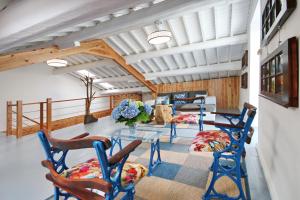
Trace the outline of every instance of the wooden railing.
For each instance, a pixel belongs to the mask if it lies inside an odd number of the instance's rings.
[[[86,103],[87,99],[83,98],[63,100],[59,100],[53,101],[50,97],[45,101],[28,103],[24,103],[21,101],[16,101],[16,104],[9,100],[7,103],[7,111],[6,132],[7,136],[14,135],[18,138],[30,134],[37,132],[39,130],[43,130],[48,132],[62,128],[78,124],[83,123],[84,119],[84,115],[86,112]],[[109,116],[113,108],[114,102],[114,96],[100,96],[96,97],[91,106],[91,112],[96,118],[100,118],[105,116]],[[63,106],[58,106],[62,104],[67,104]],[[100,105],[106,105],[105,107],[101,107]],[[80,102],[77,104],[74,102]],[[103,102],[100,100],[104,100]]]

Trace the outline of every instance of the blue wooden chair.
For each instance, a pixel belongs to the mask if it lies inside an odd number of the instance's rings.
[[[203,117],[206,115],[202,112],[206,111],[204,107],[205,99],[204,97],[195,97],[193,98],[176,98],[174,99],[174,103],[172,107],[172,115],[173,119],[171,123],[170,132],[170,143],[172,143],[173,139],[177,137],[176,124],[181,123],[188,123],[195,124],[199,125],[199,131],[202,131],[203,129]],[[188,112],[190,111],[195,112],[199,111],[199,117],[197,121],[188,121],[182,120],[184,121],[178,120],[180,117],[180,115],[177,115],[177,111],[181,111]],[[200,103],[195,106],[197,107],[193,108],[177,109],[177,106],[187,104],[194,101],[194,100],[198,100]],[[186,114],[189,115],[196,115],[194,114]]]
[[[250,143],[253,133],[253,129],[251,126],[253,120],[256,114],[256,108],[248,103],[245,103],[241,114],[234,114],[222,113],[223,116],[228,119],[230,123],[227,124],[209,121],[203,121],[204,124],[213,125],[221,130],[207,130],[198,133],[191,147],[191,150],[195,150],[203,153],[208,152],[213,152],[214,159],[211,168],[213,174],[211,181],[203,198],[204,200],[215,199],[236,200],[240,199],[245,200],[250,200],[251,198],[249,190],[248,180],[246,167],[244,157],[245,159],[245,143]],[[239,191],[238,196],[230,196],[218,192],[215,187],[216,182],[222,177],[228,176],[236,185]],[[242,179],[244,177],[247,190],[244,192],[242,185]],[[208,141],[208,144],[204,143]]]
[[[62,196],[65,200],[72,196],[81,199],[89,200],[94,199],[100,199],[113,200],[121,192],[126,193],[121,199],[133,200],[135,192],[135,182],[147,174],[147,170],[144,166],[126,161],[132,151],[141,144],[142,140],[135,140],[110,158],[107,156],[106,152],[111,146],[110,140],[104,137],[94,136],[89,136],[88,132],[68,140],[57,139],[42,131],[38,131],[38,136],[46,154],[46,161],[43,161],[43,166],[47,167],[51,172],[46,176],[54,185],[54,199],[59,200]],[[66,157],[69,151],[77,149],[84,149],[87,148],[95,148],[98,159],[92,159],[85,163],[81,163],[69,169],[66,164]],[[136,179],[131,179],[133,174],[125,174],[128,173],[132,173],[132,170],[139,170],[140,177],[133,177]],[[126,175],[126,181],[122,176]],[[99,195],[99,190],[102,195]],[[87,188],[91,190],[84,190]]]

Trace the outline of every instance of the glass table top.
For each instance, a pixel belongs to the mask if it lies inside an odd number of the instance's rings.
[[[117,130],[112,133],[111,137],[117,139],[115,138],[119,138],[123,140],[141,140],[144,142],[151,142],[155,141],[159,138],[162,133],[162,131],[153,129],[142,128],[136,127],[138,128],[135,128],[134,132],[128,128],[122,128]]]

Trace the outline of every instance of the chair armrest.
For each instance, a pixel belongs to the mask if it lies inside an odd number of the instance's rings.
[[[116,164],[120,162],[124,157],[128,155],[135,150],[135,148],[139,146],[142,142],[141,140],[135,140],[129,144],[124,148],[120,151],[114,155],[109,159],[109,163],[111,166]]]
[[[81,134],[70,139],[76,139],[83,138],[89,136],[89,133],[86,132],[86,133]]]
[[[88,179],[78,179],[70,180],[69,183],[73,185],[75,185],[81,188],[85,188],[94,189],[100,190],[106,193],[110,192],[112,188],[112,185],[104,180],[99,178],[92,178]]]
[[[237,113],[233,113],[219,112],[210,112],[213,114],[227,115],[232,116],[238,117],[241,115]]]
[[[98,178],[85,179],[81,179],[71,180],[61,176],[55,171],[51,162],[47,160],[45,160],[41,162],[44,167],[49,169],[50,173],[46,174],[46,178],[50,181],[55,185],[64,190],[77,197],[79,197],[83,199],[89,199],[100,200],[105,199],[92,191],[86,189],[86,188],[91,189],[95,189],[100,190],[106,193],[109,193],[112,189],[112,184],[105,181],[105,180]]]
[[[104,137],[98,136],[89,136],[88,138],[86,133],[81,135],[74,137],[76,138],[68,139],[60,139],[54,138],[48,135],[48,137],[47,135],[49,141],[53,146],[55,148],[62,150],[70,150],[88,148],[93,148],[93,142],[97,141],[101,141],[104,142],[106,150],[107,149],[111,147],[111,143],[109,139]]]
[[[205,120],[204,119],[203,124],[216,126],[219,127],[231,128],[235,128],[242,129],[243,127],[244,126],[229,124],[221,123],[213,121],[209,121]]]

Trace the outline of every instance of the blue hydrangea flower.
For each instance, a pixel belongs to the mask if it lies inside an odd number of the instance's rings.
[[[123,100],[122,100],[118,106],[118,108],[119,106],[122,111],[126,105],[127,107],[129,104],[129,100],[127,99]]]
[[[151,106],[147,104],[144,104],[144,108],[146,113],[149,115],[151,115],[152,111],[153,110]]]
[[[121,111],[119,106],[115,108],[114,108],[112,112],[112,116],[114,120],[120,119],[119,118],[121,115]]]
[[[133,102],[134,103],[129,102],[129,105],[124,107],[124,109],[122,109],[121,114],[124,118],[131,119],[137,116],[140,112],[140,110],[139,110],[137,105]]]

